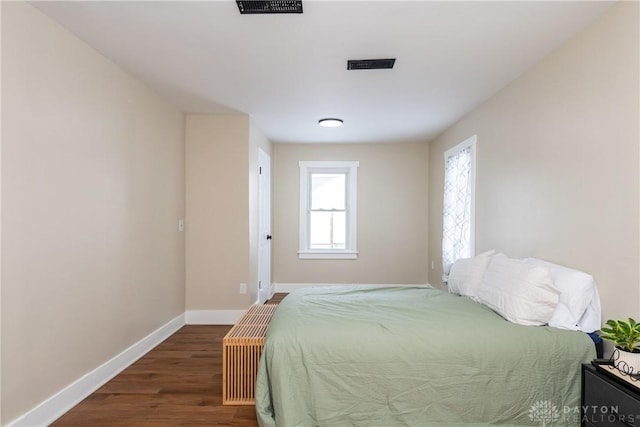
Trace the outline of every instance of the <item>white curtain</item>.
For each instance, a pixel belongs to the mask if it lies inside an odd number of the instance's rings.
[[[445,161],[445,174],[443,216],[443,272],[446,277],[452,265],[458,258],[466,258],[471,256],[471,229],[472,177],[472,147],[468,146],[447,157]]]

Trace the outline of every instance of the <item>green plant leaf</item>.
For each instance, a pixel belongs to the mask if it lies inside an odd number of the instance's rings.
[[[618,347],[627,351],[632,351],[635,349],[640,349],[640,325],[634,318],[628,318],[628,320],[616,320],[610,319],[605,323],[608,327],[601,328],[601,338],[611,341]]]

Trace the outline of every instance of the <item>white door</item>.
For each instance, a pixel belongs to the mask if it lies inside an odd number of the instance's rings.
[[[259,270],[258,274],[259,282],[259,286],[258,297],[259,303],[263,303],[270,298],[273,294],[271,287],[271,202],[270,185],[271,181],[270,170],[270,156],[262,150],[259,150],[259,167],[260,169],[258,194],[259,200],[259,229],[258,233],[259,239],[258,266]]]

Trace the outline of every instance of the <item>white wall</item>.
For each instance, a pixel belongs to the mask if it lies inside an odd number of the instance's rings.
[[[390,284],[426,284],[427,266],[427,144],[400,144],[274,144],[273,171],[273,282],[278,283],[351,283]],[[357,260],[298,260],[299,212],[299,163],[303,160],[352,160],[361,162],[358,171],[358,197],[357,240],[359,254]]]
[[[177,221],[184,216],[184,126],[182,113],[159,98],[146,87],[25,2],[2,2],[2,403],[2,424],[7,423],[184,312],[184,235],[178,232]]]
[[[507,87],[453,126],[430,144],[430,180],[429,195],[430,229],[429,252],[437,267],[429,275],[431,284],[441,283],[442,198],[444,151],[474,134],[478,135],[477,159],[476,251],[493,248],[515,257],[536,256],[592,273],[599,284],[604,318],[637,316],[640,311],[639,258],[639,94],[639,19],[637,2],[620,2],[593,24],[559,48]]]

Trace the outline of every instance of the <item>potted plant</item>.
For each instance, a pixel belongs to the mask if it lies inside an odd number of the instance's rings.
[[[640,324],[630,317],[628,320],[608,320],[605,327],[601,328],[602,334],[602,338],[613,342],[616,348],[613,355],[614,364],[616,368],[627,373],[636,373],[640,372]]]

